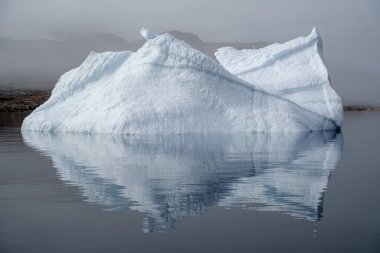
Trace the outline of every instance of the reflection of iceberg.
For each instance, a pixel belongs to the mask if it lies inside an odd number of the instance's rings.
[[[341,135],[334,132],[320,132],[289,135],[267,135],[263,134],[245,135],[194,134],[169,136],[126,136],[57,134],[30,132],[23,132],[24,140],[31,146],[41,151],[51,158],[60,178],[70,184],[80,186],[83,195],[91,202],[107,205],[113,208],[128,208],[146,213],[147,219],[144,228],[150,231],[156,223],[162,227],[173,225],[178,218],[202,214],[208,206],[217,205],[229,207],[236,206],[279,211],[298,217],[312,220],[319,219],[321,215],[322,198],[327,185],[330,173],[339,158],[342,143]]]
[[[82,132],[92,133],[157,134],[223,132],[290,132],[324,130],[336,130],[342,125],[342,107],[340,98],[330,86],[327,71],[322,60],[320,39],[315,31],[309,37],[302,37],[280,46],[265,47],[264,53],[241,52],[237,55],[226,49],[216,54],[225,68],[240,62],[239,69],[224,68],[219,63],[170,34],[154,35],[143,29],[142,34],[148,41],[136,52],[117,52],[91,53],[81,66],[66,73],[60,78],[48,100],[24,119],[22,131]],[[248,70],[248,77],[240,74],[240,70]],[[251,69],[260,68],[256,72]]]

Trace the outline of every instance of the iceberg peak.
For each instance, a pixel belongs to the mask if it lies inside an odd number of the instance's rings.
[[[157,34],[151,32],[149,28],[145,27],[144,27],[140,29],[140,35],[146,40],[150,40],[155,38],[156,36],[157,38]]]
[[[315,39],[322,40],[321,36],[317,28],[314,26],[312,30],[311,31],[311,32],[308,37],[312,38],[310,39]]]
[[[320,38],[319,32],[318,31],[316,27],[313,27],[311,32],[309,36],[315,38]]]

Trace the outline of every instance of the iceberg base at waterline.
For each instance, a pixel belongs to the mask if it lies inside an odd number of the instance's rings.
[[[146,42],[137,52],[117,52],[91,53],[81,66],[66,73],[59,79],[49,99],[29,115],[23,122],[22,131],[67,132],[131,134],[167,134],[190,133],[231,132],[288,132],[330,130],[339,129],[342,123],[342,106],[340,98],[330,86],[327,72],[322,59],[321,40],[314,30],[311,35],[294,40],[279,46],[269,46],[258,52],[246,51],[231,54],[230,49],[222,49],[216,53],[221,64],[182,41],[169,34],[155,35],[146,30],[141,30]],[[231,68],[232,62],[239,61],[247,75]],[[245,55],[252,61],[244,61],[241,55]],[[251,71],[253,67],[260,70]],[[254,67],[252,62],[258,62]]]

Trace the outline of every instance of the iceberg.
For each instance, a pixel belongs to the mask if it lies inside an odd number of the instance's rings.
[[[49,99],[25,118],[21,131],[68,132],[129,134],[165,134],[227,132],[289,132],[331,130],[339,129],[342,122],[342,108],[339,96],[329,87],[327,71],[321,60],[319,39],[315,32],[307,38],[301,38],[285,46],[272,45],[260,51],[238,51],[230,48],[219,49],[217,56],[221,64],[168,33],[157,35],[144,28],[140,32],[147,42],[136,52],[117,52],[91,53],[80,66],[64,74],[58,81]],[[235,69],[235,62],[242,62]],[[292,62],[295,66],[289,66],[286,62]],[[248,71],[245,75],[241,70]],[[316,44],[319,50],[314,50]]]

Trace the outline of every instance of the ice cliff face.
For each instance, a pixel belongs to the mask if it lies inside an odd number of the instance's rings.
[[[340,126],[342,122],[342,105],[341,100],[337,93],[331,87],[329,81],[328,73],[323,61],[322,54],[322,41],[315,28],[308,37],[300,37],[283,44],[273,44],[260,49],[252,49],[238,50],[231,47],[221,48],[214,54],[223,67],[240,78],[250,83],[254,88],[263,90],[289,100],[306,109],[332,119]]]
[[[328,130],[334,130],[340,127],[342,120],[342,113],[340,99],[329,85],[327,72],[314,45],[320,45],[317,34],[301,38],[282,46],[274,45],[268,47],[261,53],[246,51],[239,52],[233,49],[221,49],[216,55],[226,69],[212,59],[169,34],[155,35],[144,29],[141,33],[147,41],[137,52],[119,52],[91,53],[81,66],[64,74],[57,83],[49,100],[35,110],[23,123],[22,130],[130,134],[154,134],[216,132],[286,132]],[[289,66],[289,62],[296,66]]]

